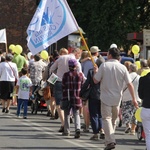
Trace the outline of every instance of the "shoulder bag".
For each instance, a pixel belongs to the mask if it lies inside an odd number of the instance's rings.
[[[11,69],[15,78],[15,86],[17,83],[17,77],[16,77],[13,69],[9,63],[7,62]]]

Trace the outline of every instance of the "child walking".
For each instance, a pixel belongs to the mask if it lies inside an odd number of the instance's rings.
[[[22,68],[21,72],[22,74],[22,75],[19,79],[16,86],[16,94],[18,94],[18,101],[17,110],[17,114],[18,118],[20,116],[20,112],[22,104],[23,102],[24,109],[23,118],[26,119],[27,119],[27,111],[29,96],[33,95],[32,94],[32,83],[29,77],[27,77],[27,70],[26,68]]]
[[[67,136],[71,135],[70,134],[70,110],[72,109],[73,114],[74,118],[75,130],[75,134],[74,138],[79,138],[80,136],[80,117],[79,110],[82,106],[82,101],[80,97],[79,98],[79,93],[84,80],[83,74],[77,71],[77,61],[74,59],[70,59],[68,62],[69,68],[69,72],[64,73],[62,81],[63,93],[62,106],[67,100],[69,104],[69,108],[68,106],[63,108],[64,107],[60,107],[64,110],[64,118],[65,122],[64,127],[64,133],[63,131],[62,135]]]

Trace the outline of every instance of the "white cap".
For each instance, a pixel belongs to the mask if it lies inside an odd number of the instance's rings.
[[[117,45],[116,44],[112,44],[111,43],[110,48],[117,48]]]

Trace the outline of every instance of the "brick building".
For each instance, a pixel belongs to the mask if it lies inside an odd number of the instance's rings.
[[[27,48],[26,44],[27,44],[26,40],[27,34],[26,35],[26,30],[33,16],[38,4],[39,0],[0,0],[0,29],[6,28],[7,36],[7,46],[8,48],[10,44],[18,44],[22,46],[24,50],[25,52]],[[4,50],[2,51],[5,51],[5,44],[0,43],[0,48]]]

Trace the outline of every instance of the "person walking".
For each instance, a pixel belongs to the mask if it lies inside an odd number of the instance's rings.
[[[50,68],[50,74],[55,72],[57,69],[56,75],[58,76],[58,80],[56,82],[54,86],[54,95],[56,103],[56,107],[61,121],[61,126],[59,130],[59,132],[64,132],[64,113],[62,109],[61,111],[60,105],[60,101],[62,98],[62,78],[64,74],[64,73],[69,71],[68,62],[71,59],[76,59],[78,60],[80,58],[81,54],[81,50],[78,48],[77,48],[72,51],[73,52],[67,55],[63,55],[58,58],[53,64]],[[81,65],[77,60],[77,65],[76,67],[79,72],[82,72]]]
[[[116,48],[111,48],[108,50],[107,57],[109,59],[98,68],[95,64],[94,69],[95,74],[93,79],[95,84],[96,83],[100,82],[101,93],[100,95],[101,103],[102,123],[105,134],[105,144],[106,146],[104,150],[110,150],[115,148],[116,143],[115,136],[115,132],[116,124],[119,112],[120,105],[122,97],[123,89],[123,83],[125,82],[127,85],[129,90],[132,97],[132,101],[136,108],[137,106],[138,108],[138,104],[135,98],[134,92],[134,88],[129,73],[124,65],[123,65],[119,62],[120,56],[120,50]]]
[[[80,117],[79,108],[83,107],[82,106],[82,101],[80,97],[79,96],[80,91],[84,81],[84,78],[82,73],[77,71],[76,66],[77,68],[77,60],[75,59],[71,59],[68,61],[69,71],[69,72],[64,73],[62,80],[62,81],[63,99],[61,101],[63,105],[63,102],[68,101],[69,103],[69,108],[68,106],[64,108],[62,106],[62,108],[64,111],[64,132],[61,134],[66,136],[70,135],[70,111],[72,108],[73,117],[74,115],[75,133],[75,138],[79,138],[80,136]]]
[[[150,150],[150,73],[147,74],[147,75],[140,78],[139,81],[138,93],[140,98],[141,98],[143,102],[142,105],[141,116],[143,128],[144,128],[146,143],[147,150]]]
[[[2,99],[2,112],[9,113],[10,103],[12,99],[13,95],[13,93],[15,85],[15,80],[19,79],[18,78],[18,73],[17,66],[16,64],[12,62],[13,56],[11,54],[7,54],[6,56],[6,60],[5,61],[0,63],[0,99]],[[7,103],[7,106],[5,106],[5,103]]]
[[[25,119],[27,119],[27,111],[29,96],[33,95],[32,94],[32,83],[29,77],[27,77],[27,70],[26,68],[22,68],[21,71],[22,75],[19,79],[16,86],[16,94],[18,95],[18,99],[17,112],[17,116],[20,117],[20,112],[22,104],[23,104],[24,108],[23,106],[24,110],[23,117]]]

